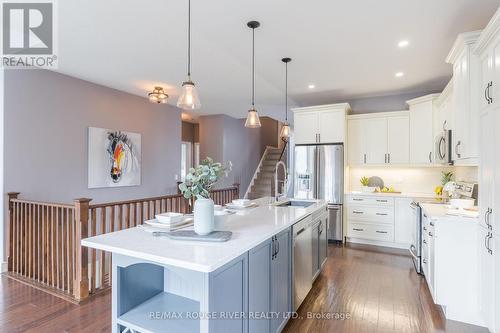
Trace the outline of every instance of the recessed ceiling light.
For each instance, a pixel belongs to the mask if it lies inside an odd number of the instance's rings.
[[[404,75],[404,73],[402,72],[397,72],[396,74],[395,72],[395,77],[403,77]]]
[[[402,40],[398,43],[398,47],[403,48],[407,47],[409,45],[409,41],[407,40]]]
[[[313,84],[309,84],[308,87],[310,89],[314,89],[316,86]]]

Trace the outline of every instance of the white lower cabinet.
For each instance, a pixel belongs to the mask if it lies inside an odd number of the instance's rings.
[[[490,237],[492,235],[486,227],[480,226],[478,228],[478,239],[477,244],[479,244],[479,289],[479,309],[484,322],[484,326],[488,328],[493,332],[494,322],[494,294],[495,286],[494,281],[495,271],[495,265],[493,252],[488,243],[492,244]]]
[[[413,199],[404,197],[398,198],[382,195],[363,195],[351,194],[346,197],[347,236],[351,242],[366,243],[385,246],[389,246],[408,249],[412,241],[412,233],[414,226],[411,209],[409,205]]]
[[[500,251],[500,236],[493,233],[493,238],[491,239],[491,243],[493,253],[494,261],[494,288],[493,295],[494,293],[493,310],[493,321],[494,325],[493,330],[494,333],[500,333],[500,282],[499,284],[500,276],[500,255],[498,251]]]

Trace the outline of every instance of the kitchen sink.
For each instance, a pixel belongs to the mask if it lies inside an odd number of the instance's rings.
[[[275,206],[282,207],[288,207],[286,206],[295,207],[299,207],[304,208],[308,207],[313,204],[314,204],[314,202],[304,201],[293,200],[289,200],[281,203],[276,203]]]

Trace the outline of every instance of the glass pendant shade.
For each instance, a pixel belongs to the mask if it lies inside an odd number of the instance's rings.
[[[197,92],[195,85],[192,81],[185,81],[182,86],[182,92],[179,98],[177,103],[177,107],[187,110],[191,110],[200,109],[201,105]]]
[[[280,136],[282,138],[289,138],[291,135],[291,129],[288,123],[289,122],[285,122],[282,127],[281,129]]]
[[[261,124],[259,116],[257,112],[258,111],[253,108],[248,111],[247,118],[245,123],[245,127],[250,128],[257,128],[261,127]]]
[[[167,103],[168,96],[164,91],[162,87],[158,87],[158,86],[154,88],[153,92],[149,93],[148,95],[149,101],[153,103],[162,104]]]

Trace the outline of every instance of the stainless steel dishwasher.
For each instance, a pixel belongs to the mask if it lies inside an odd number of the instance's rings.
[[[293,225],[292,229],[293,233],[293,278],[294,302],[293,306],[294,310],[297,310],[305,298],[312,287],[312,280],[313,276],[312,265],[312,217],[308,216],[300,221]]]

